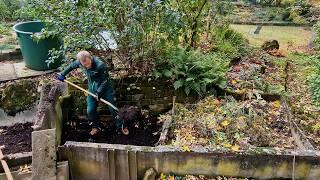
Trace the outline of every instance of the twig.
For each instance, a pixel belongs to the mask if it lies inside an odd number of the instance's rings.
[[[175,113],[175,106],[176,96],[173,96],[173,102],[172,111],[172,115],[176,114]]]
[[[156,146],[164,144],[166,140],[168,132],[173,121],[173,117],[175,110],[175,104],[176,96],[173,96],[173,100],[172,115],[171,113],[172,117],[171,115],[172,118],[164,121],[162,128],[162,131],[159,139],[157,143],[155,144]]]
[[[283,102],[283,107],[284,107],[287,113],[286,120],[289,122],[292,136],[294,137],[296,143],[300,149],[307,150],[315,150],[315,149],[308,139],[308,138],[295,122],[296,120],[295,116],[294,118],[291,112],[291,110],[288,106],[286,101],[284,104]],[[297,133],[296,131],[297,129]]]

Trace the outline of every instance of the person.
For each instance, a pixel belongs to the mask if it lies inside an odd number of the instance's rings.
[[[94,136],[98,134],[102,129],[102,124],[99,119],[97,112],[98,103],[101,97],[114,105],[115,104],[113,96],[114,91],[113,90],[110,80],[106,64],[97,57],[92,55],[87,51],[81,51],[76,56],[77,60],[68,65],[64,70],[57,75],[57,79],[63,82],[66,78],[66,75],[73,70],[77,68],[81,68],[87,76],[88,80],[88,91],[95,94],[98,97],[96,98],[90,95],[87,96],[87,113],[90,124],[92,128],[90,132],[90,135]],[[128,134],[128,130],[122,127],[123,124],[117,115],[117,113],[112,107],[108,106],[111,114],[113,118],[116,122],[115,122],[118,133],[122,133],[126,135]]]

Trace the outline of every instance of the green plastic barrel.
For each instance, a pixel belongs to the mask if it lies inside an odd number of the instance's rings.
[[[61,39],[57,37],[51,37],[39,40],[40,41],[33,40],[31,36],[34,33],[41,32],[41,29],[44,28],[44,23],[37,21],[27,21],[29,22],[24,22],[16,24],[13,28],[17,35],[17,36],[22,54],[24,60],[27,67],[34,70],[47,70],[54,69],[60,66],[62,62],[63,57],[62,55],[52,63],[48,64],[46,61],[49,57],[49,50],[55,48],[57,51],[63,43]]]

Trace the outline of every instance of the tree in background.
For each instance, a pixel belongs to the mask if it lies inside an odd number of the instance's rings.
[[[114,53],[119,59],[131,69],[135,62],[148,61],[161,52],[162,48],[169,44],[177,44],[181,26],[179,14],[171,9],[170,4],[165,1],[153,0],[138,1],[132,0],[114,0],[100,1],[96,0],[84,1],[61,1],[39,0],[29,0],[28,5],[17,13],[23,18],[34,19],[39,19],[45,22],[51,27],[55,27],[53,33],[62,36],[65,42],[65,51],[72,52],[78,49],[92,49],[97,48],[104,51],[111,51],[109,39],[113,39],[117,42],[117,47]],[[109,37],[103,36],[103,31],[109,31]],[[53,35],[53,34],[44,32],[43,34]]]

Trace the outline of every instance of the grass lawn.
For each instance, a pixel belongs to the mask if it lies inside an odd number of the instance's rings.
[[[257,25],[240,25],[232,24],[231,27],[237,31],[243,34],[249,41],[252,46],[259,47],[267,40],[272,40],[274,39],[279,41],[281,50],[282,49],[287,49],[288,43],[289,42],[294,43],[292,44],[296,47],[309,45],[308,44],[312,36],[312,31],[307,28],[303,27],[285,26],[263,26],[259,34],[253,34],[253,33],[257,27]]]

